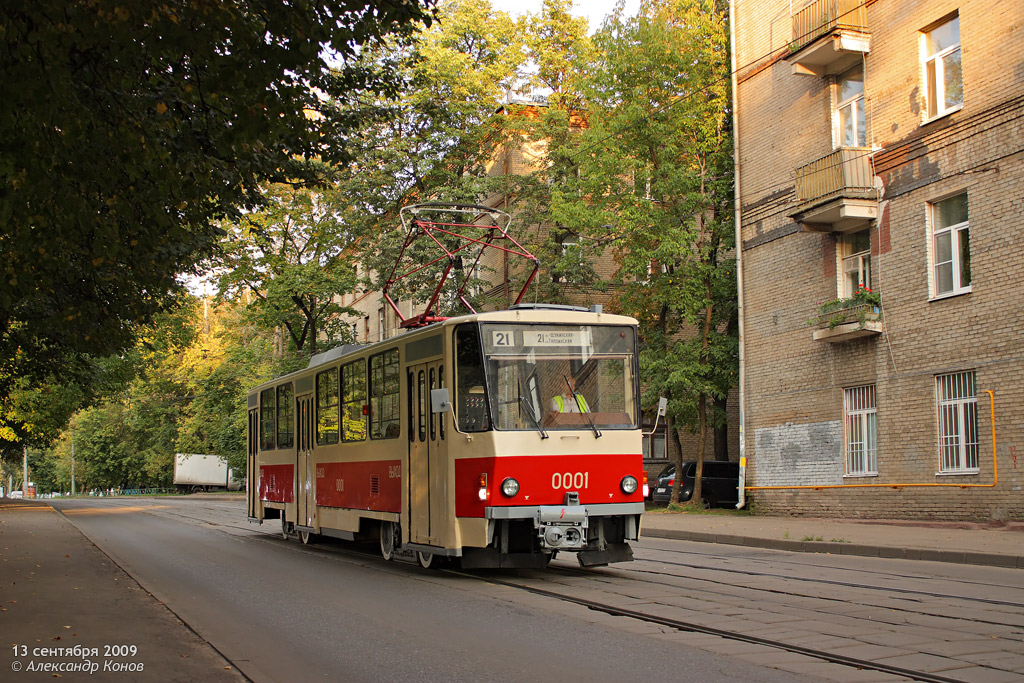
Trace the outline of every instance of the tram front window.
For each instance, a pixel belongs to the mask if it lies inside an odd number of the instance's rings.
[[[624,326],[578,326],[490,323],[479,326],[488,413],[495,429],[503,430],[592,429],[632,429],[636,427],[635,360],[635,336],[632,328]]]

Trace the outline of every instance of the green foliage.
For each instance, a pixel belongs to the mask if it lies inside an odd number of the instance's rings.
[[[338,190],[356,210],[345,216],[355,231],[367,236],[362,250],[360,267],[368,289],[380,289],[395,260],[405,235],[397,215],[401,206],[428,201],[477,202],[484,198],[508,192],[505,178],[489,176],[489,165],[507,134],[507,117],[499,110],[503,100],[521,78],[524,59],[522,26],[501,12],[495,12],[486,0],[443,1],[438,7],[438,20],[410,46],[390,46],[380,54],[393,55],[397,50],[408,58],[401,62],[400,74],[407,87],[393,96],[378,99],[376,105],[391,112],[387,118],[371,120],[356,135],[346,140],[361,148],[357,162],[338,170]],[[435,285],[440,265],[423,270],[394,291],[397,296],[422,302]]]
[[[535,131],[550,140],[549,165],[539,183],[523,192],[523,198],[555,224],[554,241],[567,233],[576,235],[582,257],[586,262],[603,253],[615,254],[618,270],[608,285],[618,292],[617,309],[638,318],[642,342],[641,367],[645,405],[656,405],[658,396],[667,396],[669,425],[684,426],[700,434],[699,455],[709,427],[723,423],[726,415],[714,405],[737,381],[735,270],[731,255],[733,247],[731,135],[727,15],[725,3],[714,0],[657,0],[643,4],[636,18],[613,14],[594,38],[595,56],[579,77],[566,81],[577,93],[562,93]],[[595,274],[575,269],[578,285],[593,287]],[[568,249],[564,257],[581,258]]]
[[[183,2],[90,0],[6,2],[0,10],[0,74],[5,100],[0,116],[0,224],[0,384],[25,376],[45,377],[52,368],[71,365],[78,354],[107,355],[130,347],[139,325],[164,308],[179,285],[175,278],[212,252],[221,233],[214,220],[260,205],[262,184],[275,181],[317,183],[323,179],[324,163],[346,162],[351,156],[343,135],[361,120],[358,110],[334,105],[364,92],[373,95],[395,90],[385,64],[373,70],[361,61],[361,51],[380,43],[384,36],[408,35],[419,22],[429,23],[428,0],[372,4],[347,0],[294,3],[254,0]]]
[[[219,282],[221,297],[236,298],[250,293],[255,299],[246,309],[247,316],[262,329],[286,328],[294,349],[315,355],[321,335],[328,346],[349,340],[350,336],[339,315],[348,311],[336,303],[335,296],[354,291],[357,284],[356,270],[351,257],[360,235],[345,217],[347,200],[335,187],[323,190],[296,189],[289,185],[277,184],[266,188],[263,208],[226,225],[226,233],[216,265],[222,272]]]

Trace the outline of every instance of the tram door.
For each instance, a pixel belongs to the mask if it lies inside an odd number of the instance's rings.
[[[296,473],[296,493],[297,513],[296,524],[303,526],[314,526],[316,514],[315,484],[312,442],[313,438],[312,395],[308,394],[297,398],[297,427],[296,436],[297,450]]]
[[[443,524],[448,495],[447,483],[448,473],[444,444],[445,438],[443,416],[431,413],[430,390],[442,386],[443,366],[439,360],[410,366],[406,377],[408,398],[409,432],[409,460],[407,481],[409,508],[409,542],[434,545],[443,545]]]
[[[249,518],[255,518],[257,513],[259,494],[259,475],[257,459],[258,449],[258,410],[248,410],[247,454],[246,471],[246,486],[247,514]]]

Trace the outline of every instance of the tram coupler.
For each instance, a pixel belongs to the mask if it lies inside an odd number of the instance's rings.
[[[583,548],[587,543],[588,512],[586,506],[574,505],[562,506],[540,506],[534,518],[534,523],[542,548],[548,550],[571,550]]]

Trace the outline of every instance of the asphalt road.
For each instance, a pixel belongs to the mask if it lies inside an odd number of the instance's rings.
[[[403,679],[433,681],[647,681],[670,680],[791,682],[812,679],[757,665],[742,659],[680,644],[679,631],[610,616],[575,605],[466,577],[361,555],[338,543],[308,548],[245,522],[238,503],[173,498],[124,501],[115,499],[53,501],[55,506],[105,553],[229,660],[241,672],[254,681],[390,681]],[[503,574],[529,580],[544,580],[539,573]],[[597,592],[606,580],[594,573],[593,589]]]

